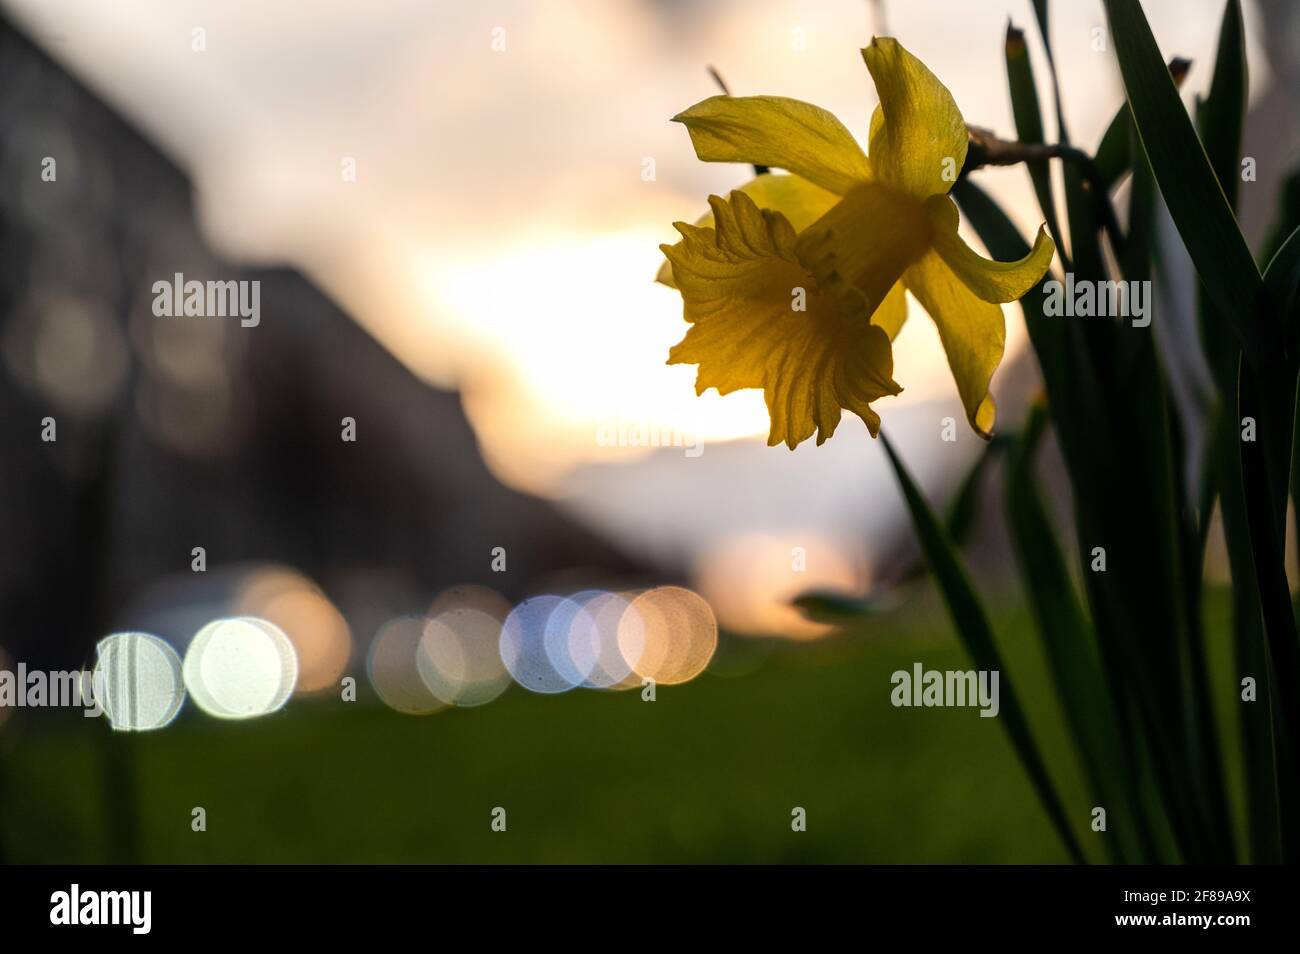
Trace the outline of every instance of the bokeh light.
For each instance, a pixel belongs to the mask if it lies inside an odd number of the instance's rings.
[[[661,684],[674,684],[686,682],[703,672],[717,648],[717,624],[709,604],[697,594],[681,587],[665,586],[650,590],[636,597],[620,620],[618,635],[620,650],[639,675]]]
[[[454,608],[442,612],[425,623],[416,659],[418,672],[426,687],[440,702],[465,707],[483,705],[493,700],[508,687],[510,679],[499,653],[501,622],[487,613],[473,608]]]
[[[565,681],[574,686],[588,685],[599,658],[599,635],[595,620],[585,609],[585,604],[591,599],[601,594],[601,591],[582,591],[570,597],[556,607],[547,620],[543,632],[544,649],[548,660]]]
[[[535,692],[546,694],[560,693],[576,687],[583,680],[571,678],[572,674],[560,671],[552,662],[547,652],[546,637],[548,622],[553,614],[560,611],[566,618],[576,605],[573,601],[555,595],[543,595],[527,599],[513,609],[503,624],[499,643],[501,659],[510,674],[521,686]]]
[[[411,715],[425,715],[437,712],[447,704],[434,695],[422,677],[418,661],[426,622],[422,617],[408,616],[391,620],[380,627],[371,643],[367,658],[367,671],[372,687],[383,702],[396,711]]]
[[[235,617],[215,620],[205,626],[195,635],[186,652],[183,666],[184,684],[197,705],[208,714],[225,719],[246,719],[268,714],[281,708],[293,692],[298,677],[298,663],[293,644],[281,629],[268,621],[252,617]]]
[[[128,371],[128,352],[120,325],[101,303],[88,298],[68,295],[57,296],[28,302],[19,307],[0,338],[0,348],[9,371],[30,390],[60,409],[87,414],[103,411],[117,395]]]
[[[455,585],[444,590],[434,599],[427,613],[428,618],[435,618],[444,611],[455,609],[470,609],[482,612],[496,619],[498,623],[503,622],[512,608],[510,601],[491,587],[469,583]]]
[[[298,662],[298,677],[295,691],[299,694],[317,693],[337,686],[351,659],[353,641],[347,621],[329,599],[306,577],[285,568],[269,567],[258,571],[244,586],[235,601],[236,613],[266,620],[278,627],[292,642]]]
[[[580,627],[574,635],[580,638],[584,636],[594,642],[594,661],[587,676],[587,685],[597,688],[626,688],[638,683],[633,668],[633,661],[626,659],[618,643],[618,629],[623,616],[630,611],[630,601],[636,594],[624,594],[593,590],[583,602],[583,615],[591,625]]]
[[[96,662],[91,679],[96,700],[113,728],[120,731],[146,731],[160,729],[171,723],[181,708],[185,695],[181,660],[173,648],[158,637],[142,633],[117,633],[101,639],[96,646]]]

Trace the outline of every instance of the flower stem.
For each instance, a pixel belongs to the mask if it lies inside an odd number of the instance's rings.
[[[1125,240],[1105,184],[1092,156],[1078,148],[1063,144],[1038,144],[1004,140],[999,138],[989,130],[968,125],[968,153],[960,176],[985,166],[1008,166],[1031,161],[1057,159],[1076,164],[1084,175],[1084,188],[1092,194],[1116,258],[1123,260]]]

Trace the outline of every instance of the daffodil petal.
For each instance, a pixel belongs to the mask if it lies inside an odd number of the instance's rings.
[[[821,289],[837,299],[845,312],[865,311],[868,315],[875,313],[908,266],[926,252],[930,239],[930,227],[923,205],[886,186],[866,182],[854,188],[824,215],[801,233],[798,240],[799,256],[816,278]]]
[[[839,199],[836,195],[796,175],[769,174],[757,176],[738,189],[752,198],[759,207],[774,210],[783,214],[798,233],[826,212]],[[672,278],[671,264],[666,259],[655,279],[670,287],[675,287]],[[697,227],[712,227],[714,221],[711,209],[695,222]]]
[[[691,107],[673,118],[686,125],[698,158],[704,161],[747,163],[782,168],[838,195],[871,176],[869,160],[847,129],[830,112],[798,100],[772,96],[738,97],[714,96]]]
[[[992,377],[1002,358],[1005,341],[1005,323],[1001,307],[977,297],[937,252],[931,251],[909,268],[904,279],[907,288],[934,320],[970,424],[983,438],[990,438],[995,421],[996,409],[989,388]]]
[[[749,196],[737,191],[726,200],[710,197],[716,225],[711,229],[678,223],[683,240],[675,246],[663,246],[684,301],[684,316],[691,326],[683,340],[670,351],[669,363],[698,364],[697,394],[711,387],[724,394],[743,388],[763,388],[771,419],[769,444],[786,443],[791,449],[817,432],[819,444],[834,433],[844,408],[860,415],[874,436],[881,422],[869,404],[877,398],[902,390],[892,379],[892,353],[886,333],[871,324],[866,313],[842,313],[833,299],[821,293],[797,256],[795,230],[780,212],[760,209]]]
[[[872,168],[879,179],[917,198],[948,193],[965,161],[968,138],[965,122],[950,92],[924,64],[892,38],[875,38],[862,54],[874,81],[880,101],[880,120],[873,120],[869,143]]]
[[[882,160],[888,156],[888,147],[884,140],[884,113],[879,103],[873,111],[869,127],[868,143],[869,155],[876,152]],[[882,179],[887,178],[882,175]]]
[[[884,331],[891,341],[896,337],[907,317],[906,289],[904,283],[900,279],[891,289],[871,317],[871,323]]]
[[[966,244],[958,232],[959,212],[948,196],[936,196],[927,201],[927,207],[931,217],[934,248],[952,270],[956,273],[972,292],[985,301],[993,303],[1003,303],[1017,300],[1040,281],[1050,266],[1055,252],[1055,247],[1044,226],[1040,228],[1033,247],[1027,256],[1016,262],[1001,262],[984,258]]]

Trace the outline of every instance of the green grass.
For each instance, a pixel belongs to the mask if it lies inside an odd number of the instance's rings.
[[[891,673],[920,661],[929,669],[970,667],[928,590],[862,631],[810,645],[729,641],[717,668],[735,676],[708,674],[683,687],[659,687],[657,702],[642,702],[639,693],[578,692],[541,698],[514,687],[490,706],[418,718],[392,714],[363,692],[360,702],[294,702],[278,715],[245,723],[223,723],[187,707],[168,730],[129,737],[138,799],[137,859],[150,862],[1063,862],[1067,858],[996,720],[978,717],[977,710],[894,708],[889,701]],[[4,784],[0,797],[0,835],[6,859],[21,862],[97,862],[113,860],[113,820],[105,795],[107,726],[70,713],[21,711],[0,733]],[[1065,737],[1027,617],[1016,609],[995,618],[999,641],[1085,851],[1100,858],[1075,760]],[[492,833],[489,814],[496,805],[508,809],[508,831]],[[191,832],[191,809],[206,808],[207,832]],[[791,809],[807,809],[807,832],[791,831]]]

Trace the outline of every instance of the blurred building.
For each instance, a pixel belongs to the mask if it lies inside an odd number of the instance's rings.
[[[589,580],[626,578],[641,572],[630,560],[543,502],[505,488],[487,471],[458,396],[422,384],[301,274],[289,269],[245,270],[214,256],[196,228],[190,181],[174,164],[7,21],[0,17],[0,460],[0,641],[16,659],[47,666],[81,664],[99,636],[133,622],[127,609],[159,581],[191,573],[194,547],[203,547],[209,572],[252,562],[286,563],[314,579],[348,616],[421,611],[442,587],[461,582],[487,583],[514,599],[565,571]],[[153,284],[178,274],[191,281],[260,281],[260,322],[252,328],[231,317],[155,317]],[[492,571],[493,550],[505,550],[506,572]],[[345,418],[355,421],[355,441],[344,441]]]

